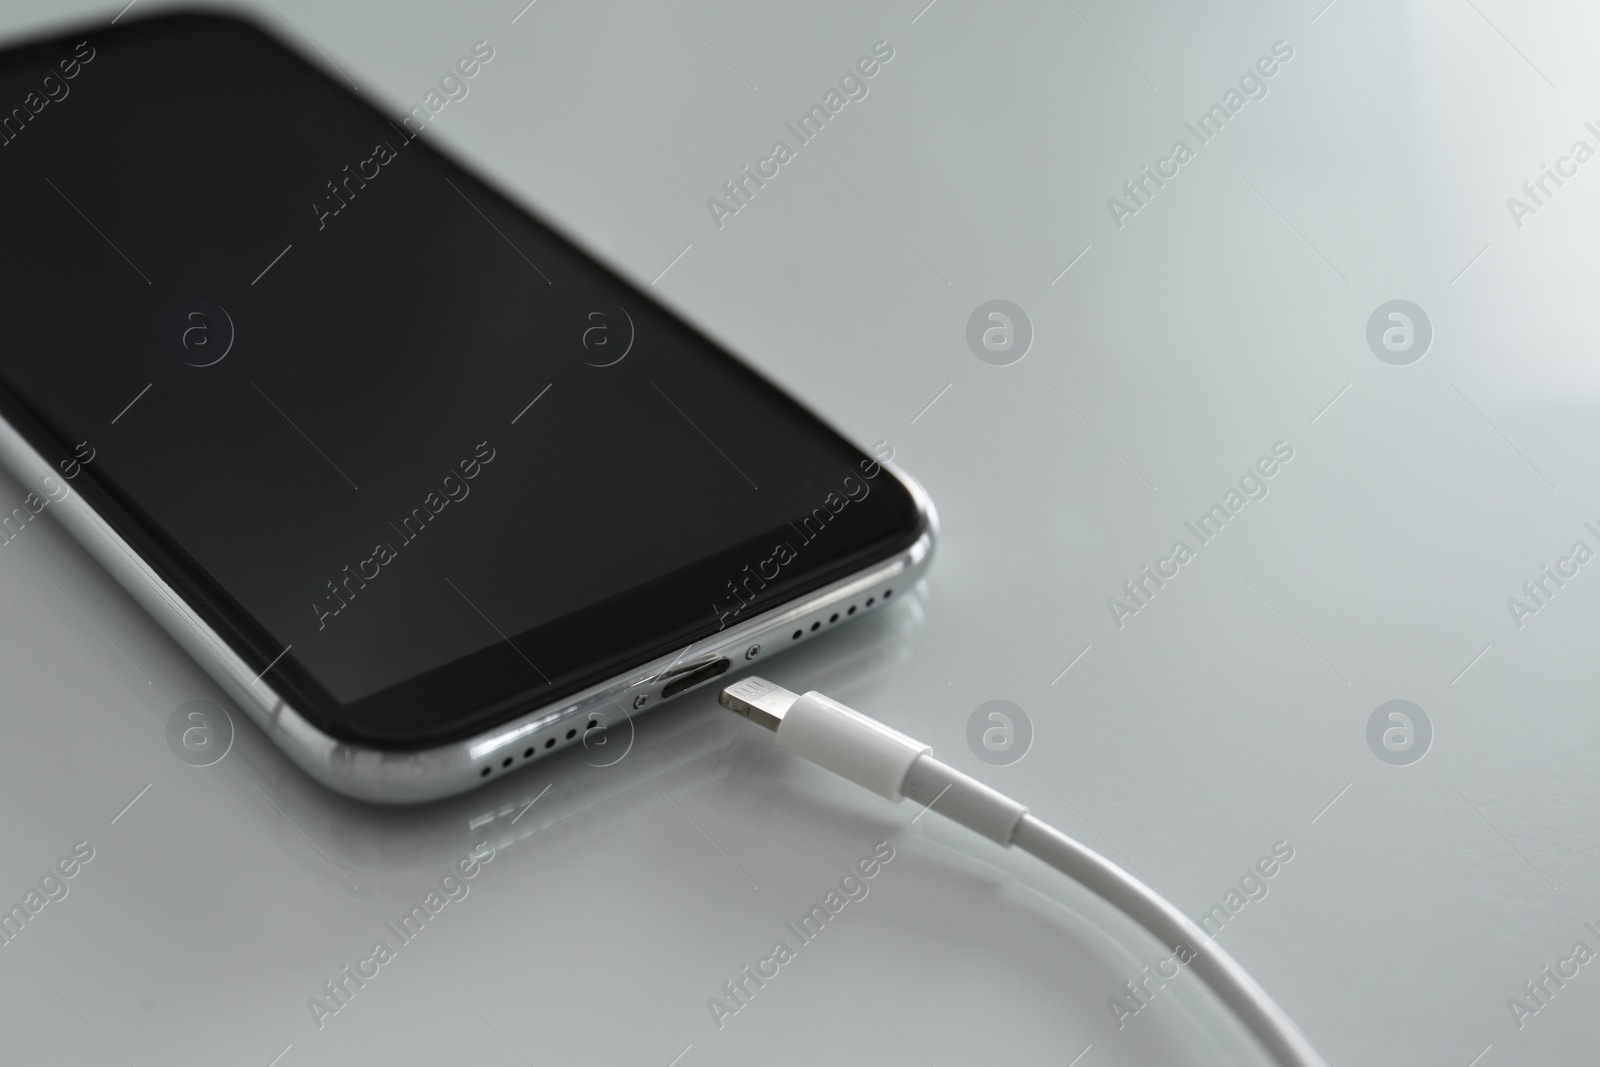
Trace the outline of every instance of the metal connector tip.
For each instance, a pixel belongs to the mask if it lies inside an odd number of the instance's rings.
[[[799,695],[759,676],[748,676],[721,689],[718,697],[720,705],[772,731],[776,731],[784,716],[797,700]]]

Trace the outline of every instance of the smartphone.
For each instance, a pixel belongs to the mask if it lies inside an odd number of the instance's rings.
[[[0,189],[8,214],[0,265],[0,460],[21,483],[18,499],[0,503],[0,565],[22,566],[30,528],[44,513],[57,517],[297,764],[332,789],[374,802],[417,802],[461,792],[584,741],[585,735],[885,606],[929,565],[937,523],[927,496],[894,466],[889,445],[863,450],[557,228],[429,143],[428,122],[492,83],[499,57],[491,41],[465,42],[414,110],[389,116],[255,24],[233,17],[180,13],[17,45],[0,54]]]

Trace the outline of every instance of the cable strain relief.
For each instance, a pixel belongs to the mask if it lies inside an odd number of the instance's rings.
[[[1008,848],[1016,828],[1029,809],[986,785],[924,753],[912,764],[901,787],[904,796]]]

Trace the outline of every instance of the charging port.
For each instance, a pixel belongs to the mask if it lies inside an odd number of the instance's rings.
[[[697,667],[691,668],[669,682],[662,688],[662,698],[667,699],[703,683],[724,673],[730,666],[730,662],[726,657]]]

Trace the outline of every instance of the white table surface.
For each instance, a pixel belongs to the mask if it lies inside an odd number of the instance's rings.
[[[1506,203],[1600,119],[1600,18],[1589,4],[1480,0],[992,5],[963,0],[757,5],[711,0],[396,3],[277,0],[257,16],[320,50],[371,96],[403,108],[479,38],[497,58],[428,132],[578,232],[863,443],[885,439],[938,503],[944,534],[929,580],[887,612],[807,644],[763,669],[794,689],[820,688],[911,733],[1139,873],[1197,919],[1280,841],[1294,854],[1226,924],[1222,938],[1334,1064],[1590,1064],[1596,1054],[1600,964],[1583,965],[1540,1005],[1522,987],[1600,936],[1600,786],[1599,562],[1587,565],[1520,621],[1506,603],[1581,540],[1600,550],[1600,362],[1594,358],[1600,162],[1589,162],[1518,221]],[[81,840],[94,857],[0,955],[0,1061],[18,1064],[722,1064],[1209,1064],[1253,1062],[1254,1049],[1192,977],[1178,977],[1119,1026],[1108,1001],[1163,953],[1118,915],[1025,857],[847,787],[783,754],[704,691],[638,721],[633,747],[612,767],[561,758],[425,810],[372,810],[317,788],[239,715],[233,748],[213,767],[186,766],[165,740],[172,710],[218,690],[60,529],[44,523],[0,552],[0,896],[8,905]],[[719,230],[705,203],[880,40],[895,56],[809,146]],[[720,1029],[706,1004],[881,841],[895,852],[868,887]],[[495,849],[469,886],[319,1029],[307,1002],[482,842]],[[1120,228],[1106,201],[1157,159],[1278,40],[1294,56]],[[968,350],[967,318],[991,298],[1019,304],[1036,333],[1025,359],[993,367]],[[997,698],[1023,708],[1035,737],[1017,763],[989,767],[966,743],[973,710]],[[1434,331],[1423,359],[1395,366],[1368,349],[1368,316],[1395,298],[1421,305]],[[1432,725],[1426,758],[1394,766],[1368,746],[1368,718],[1396,698],[1415,702]],[[1294,454],[1209,544],[1185,530],[1281,440]],[[1195,554],[1121,627],[1106,602],[1182,538]],[[9,0],[0,27],[10,37],[79,17],[110,20],[120,5]]]

